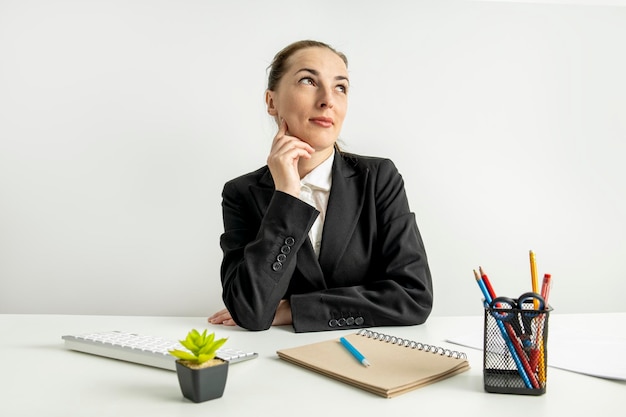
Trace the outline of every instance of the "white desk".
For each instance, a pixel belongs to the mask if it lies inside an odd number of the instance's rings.
[[[288,327],[273,328],[264,332],[249,332],[241,329],[207,325],[205,318],[80,316],[42,315],[0,315],[0,415],[13,417],[24,416],[169,416],[306,416],[327,417],[339,415],[364,416],[479,416],[507,414],[538,416],[558,415],[579,416],[617,415],[623,412],[626,383],[592,377],[548,367],[547,393],[537,397],[485,393],[482,384],[482,351],[464,348],[473,369],[465,373],[391,399],[385,399],[281,361],[274,352],[278,349],[338,337],[351,331],[296,334]],[[198,404],[185,400],[180,392],[175,372],[142,366],[66,350],[61,335],[110,330],[124,330],[179,339],[191,328],[207,328],[219,337],[228,337],[230,347],[251,348],[259,353],[259,358],[230,366],[226,390],[222,398]],[[425,326],[382,328],[382,332],[460,350],[458,346],[442,342],[447,338],[472,326],[482,333],[482,317],[431,317]],[[550,324],[582,329],[589,325],[602,325],[609,329],[622,329],[626,320],[626,313],[595,315],[551,315]],[[615,357],[615,361],[625,361],[625,357]]]

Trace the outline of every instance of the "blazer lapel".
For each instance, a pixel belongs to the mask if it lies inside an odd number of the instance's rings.
[[[343,255],[352,236],[363,206],[365,195],[365,187],[369,171],[361,171],[352,166],[340,154],[336,154],[333,170],[333,180],[327,210],[327,214],[324,226],[319,261],[324,275],[328,278],[332,277],[337,264]]]

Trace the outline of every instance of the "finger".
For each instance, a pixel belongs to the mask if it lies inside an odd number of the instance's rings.
[[[309,154],[314,153],[315,149],[307,143],[296,138],[289,136],[285,136],[284,138],[276,142],[274,149],[274,153],[279,156],[280,155],[285,155],[295,153],[303,153]]]
[[[272,147],[274,151],[279,152],[286,152],[291,150],[294,148],[304,149],[309,153],[314,153],[315,151],[313,147],[308,143],[298,137],[292,135],[288,132],[281,136],[280,133],[282,129],[277,134],[273,142]]]
[[[223,309],[216,312],[212,315],[209,317],[209,321],[210,320],[224,314],[227,310],[225,309]]]
[[[229,317],[218,317],[208,321],[211,324],[220,325],[230,320],[233,320]]]
[[[287,127],[286,122],[282,118],[279,127],[279,129],[274,138],[272,144],[272,148],[276,148],[280,147],[283,142],[290,140],[290,138],[287,134]]]
[[[208,318],[208,322],[212,323],[213,324],[221,324],[226,320],[232,319],[231,315],[230,314],[227,309],[224,309],[217,312],[210,317]]]
[[[277,138],[285,136],[287,134],[288,128],[287,124],[285,120],[281,118],[279,129],[276,136]]]

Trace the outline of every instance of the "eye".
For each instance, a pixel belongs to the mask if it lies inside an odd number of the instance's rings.
[[[303,77],[305,78],[301,78],[299,81],[300,84],[310,85],[314,85],[314,82],[312,78],[308,77]]]
[[[336,86],[336,89],[342,93],[347,94],[348,88],[348,86],[343,84],[341,84]]]

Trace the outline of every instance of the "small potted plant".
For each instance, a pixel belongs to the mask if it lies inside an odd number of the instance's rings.
[[[188,351],[176,349],[168,351],[177,358],[176,369],[180,387],[184,397],[196,403],[202,402],[221,397],[224,391],[228,372],[228,362],[215,357],[217,350],[227,341],[226,337],[215,341],[215,333],[207,334],[207,330],[201,333],[194,329],[188,333],[186,339],[179,341]]]

